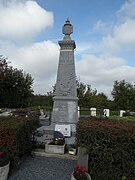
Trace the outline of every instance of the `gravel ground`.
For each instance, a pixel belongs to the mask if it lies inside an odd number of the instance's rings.
[[[76,161],[74,160],[64,159],[51,157],[47,158],[49,157],[28,157],[20,166],[19,170],[18,170],[12,174],[10,176],[8,180],[71,180],[71,174],[76,164]]]

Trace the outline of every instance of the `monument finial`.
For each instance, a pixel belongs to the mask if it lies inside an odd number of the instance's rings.
[[[70,22],[69,17],[68,19],[67,17],[66,22],[63,27],[62,31],[63,35],[64,33],[65,35],[64,39],[71,39],[70,36],[71,33],[72,35],[73,31],[73,27]]]
[[[66,20],[66,24],[70,24],[70,21],[68,17]]]

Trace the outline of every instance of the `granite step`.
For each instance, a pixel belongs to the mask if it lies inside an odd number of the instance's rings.
[[[36,156],[51,157],[55,157],[64,159],[77,160],[78,158],[78,156],[76,155],[71,155],[67,153],[63,154],[58,154],[46,153],[44,149],[36,149],[34,150],[33,150],[31,154],[33,155],[31,156]]]

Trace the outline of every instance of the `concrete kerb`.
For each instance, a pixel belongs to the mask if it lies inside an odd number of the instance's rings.
[[[35,150],[31,152],[32,156],[37,156],[52,157],[66,159],[77,160],[78,158],[78,156],[76,155],[71,155],[67,153],[63,154],[57,154],[47,153],[42,149],[35,149]]]

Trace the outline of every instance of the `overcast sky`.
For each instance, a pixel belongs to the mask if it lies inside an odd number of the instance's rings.
[[[11,65],[15,68],[22,69],[27,73],[30,73],[34,79],[33,89],[35,94],[44,94],[48,91],[52,90],[52,86],[55,84],[59,57],[59,49],[58,40],[63,40],[62,27],[67,17],[69,17],[70,21],[74,28],[74,32],[71,37],[75,40],[76,44],[75,56],[76,72],[77,77],[81,82],[92,85],[92,90],[96,88],[98,92],[104,92],[109,98],[111,93],[112,87],[115,80],[125,80],[132,83],[135,82],[135,0],[57,0],[0,0],[0,54],[6,56],[11,61]]]

